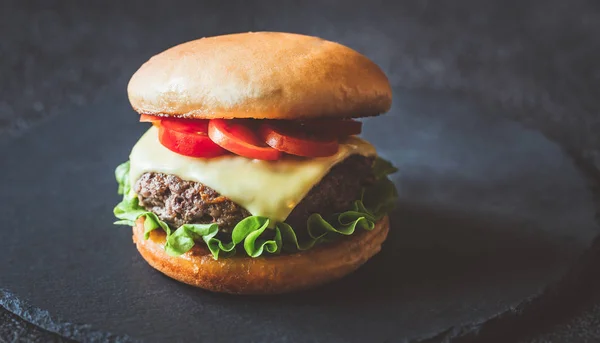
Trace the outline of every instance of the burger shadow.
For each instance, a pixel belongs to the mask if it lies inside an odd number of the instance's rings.
[[[262,296],[243,296],[250,303],[256,302],[264,306],[270,303],[276,306],[334,306],[340,310],[354,308],[358,306],[379,306],[383,303],[401,303],[421,297],[430,297],[441,292],[447,293],[483,284],[492,285],[496,281],[500,284],[520,278],[535,280],[547,279],[558,278],[566,268],[569,262],[582,252],[581,244],[564,238],[559,239],[538,230],[530,230],[531,224],[512,219],[484,215],[462,214],[437,208],[402,202],[390,215],[391,229],[381,252],[354,273],[341,279],[314,289],[291,294]]]

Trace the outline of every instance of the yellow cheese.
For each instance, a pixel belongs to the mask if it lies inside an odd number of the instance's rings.
[[[229,155],[208,159],[187,157],[173,152],[161,145],[158,139],[158,130],[153,126],[140,139],[134,147],[130,155],[130,179],[133,185],[145,172],[156,172],[175,175],[184,180],[199,182],[211,188],[245,208],[253,215],[265,216],[277,222],[284,221],[293,209],[303,198],[329,171],[332,167],[354,153],[366,156],[376,155],[375,147],[358,137],[350,137],[340,144],[339,152],[333,156],[311,159],[286,156],[277,161],[254,160],[235,155]]]

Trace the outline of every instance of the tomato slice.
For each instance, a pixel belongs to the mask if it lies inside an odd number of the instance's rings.
[[[207,135],[208,131],[208,124],[209,120],[195,119],[168,118],[167,118],[161,120],[160,124],[166,128],[172,130],[180,132],[199,133]]]
[[[170,129],[167,126],[159,125],[159,140],[161,144],[173,152],[183,155],[192,157],[209,158],[219,156],[225,154],[226,151],[216,144],[208,137],[206,133],[187,132]]]
[[[305,131],[299,128],[294,129],[284,125],[263,124],[260,128],[260,132],[261,136],[267,144],[275,149],[294,155],[306,157],[322,157],[334,155],[338,150],[339,146],[337,138],[328,138],[311,135]]]
[[[300,126],[305,130],[316,133],[339,138],[343,138],[352,135],[360,134],[362,130],[362,122],[350,119],[318,119],[316,120],[304,121],[300,122]]]
[[[140,122],[150,122],[159,129],[159,140],[161,144],[170,150],[179,154],[192,157],[209,158],[219,156],[228,152],[226,151],[212,141],[207,135],[208,129],[208,120],[199,120],[163,117],[143,114],[140,117]]]
[[[281,152],[263,144],[257,135],[241,120],[210,119],[208,126],[208,135],[212,141],[219,145],[223,148],[236,154],[242,156],[249,158],[265,160],[276,160],[280,158]]]

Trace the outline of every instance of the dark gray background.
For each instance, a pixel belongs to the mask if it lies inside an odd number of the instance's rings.
[[[123,99],[126,82],[136,67],[151,55],[171,45],[198,37],[237,31],[280,30],[312,34],[339,41],[366,53],[386,71],[395,89],[440,90],[467,97],[475,104],[499,109],[499,113],[518,119],[559,142],[576,157],[591,177],[597,177],[600,165],[599,108],[600,71],[597,60],[600,55],[600,9],[596,1],[476,1],[427,1],[371,2],[350,1],[299,2],[228,2],[226,6],[197,1],[160,3],[132,2],[110,5],[64,1],[56,2],[3,1],[0,5],[0,59],[1,63],[0,130],[17,137],[41,122],[47,122],[66,112],[86,114],[86,110],[111,99]],[[596,250],[592,250],[569,277],[539,303],[558,313],[536,312],[536,302],[519,318],[532,325],[521,325],[516,321],[513,326],[537,337],[538,341],[600,339],[598,318],[600,306],[597,277],[589,270],[598,269]],[[35,329],[1,310],[5,340],[21,333],[26,339],[38,334]],[[527,316],[549,316],[541,322],[527,322]],[[496,329],[493,322],[482,331]]]

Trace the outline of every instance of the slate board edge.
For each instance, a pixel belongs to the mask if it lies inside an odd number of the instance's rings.
[[[540,294],[530,297],[515,307],[476,323],[451,327],[427,338],[411,340],[411,343],[458,342],[512,342],[521,339],[531,338],[545,330],[550,330],[554,326],[566,321],[577,313],[585,309],[588,299],[592,299],[594,290],[600,288],[600,274],[596,268],[600,263],[600,236],[597,236],[589,247],[576,261],[559,281],[546,287]],[[566,150],[576,166],[586,179],[593,195],[596,206],[596,221],[600,224],[600,172],[594,166],[567,149]]]
[[[122,343],[137,342],[132,338],[125,335],[118,335],[94,329],[91,325],[75,324],[67,322],[53,316],[47,311],[32,306],[26,302],[19,299],[17,296],[6,290],[0,288],[0,311],[4,309],[17,316],[22,320],[38,327],[45,331],[46,337],[38,337],[47,341],[56,341],[61,338],[66,341],[73,340],[91,342],[99,342]]]

